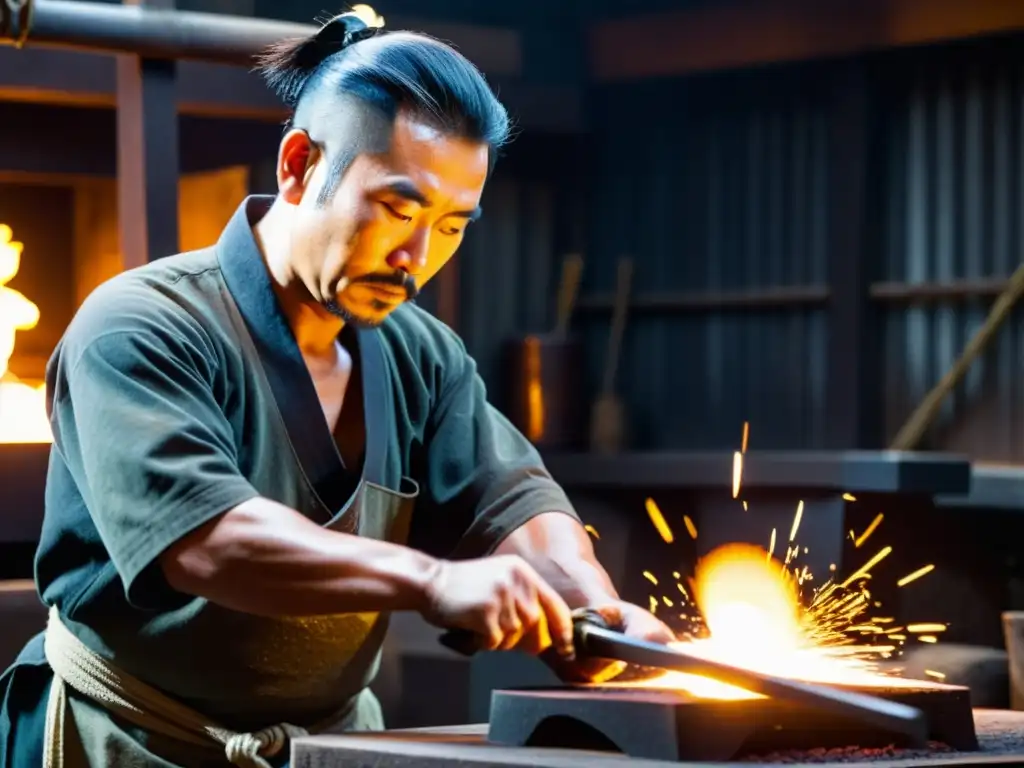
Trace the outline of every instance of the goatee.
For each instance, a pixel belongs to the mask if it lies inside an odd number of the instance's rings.
[[[345,324],[358,329],[370,329],[378,327],[384,318],[376,319],[357,316],[341,305],[335,300],[331,299],[323,301],[323,306],[329,313],[342,320]]]

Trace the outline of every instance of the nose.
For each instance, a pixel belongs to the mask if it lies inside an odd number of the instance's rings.
[[[411,237],[390,253],[387,259],[388,266],[396,270],[400,270],[414,276],[422,272],[426,265],[429,248],[429,229],[425,227],[419,227]]]

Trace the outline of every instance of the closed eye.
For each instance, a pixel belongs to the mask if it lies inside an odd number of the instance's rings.
[[[408,216],[401,213],[389,204],[382,201],[380,203],[391,216],[403,222],[408,222],[412,221],[412,216]]]

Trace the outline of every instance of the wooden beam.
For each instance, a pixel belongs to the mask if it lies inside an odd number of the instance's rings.
[[[113,108],[116,102],[115,56],[97,53],[39,48],[16,49],[0,46],[0,101],[84,107]],[[266,88],[258,75],[243,67],[180,60],[177,64],[176,101],[179,114],[209,117],[243,118],[275,123],[282,122],[287,114],[278,99]],[[523,82],[514,76],[489,74],[488,78],[520,127],[525,130],[576,134],[584,128],[583,92],[576,86]]]
[[[116,55],[36,48],[17,49],[0,47],[0,101],[40,103],[66,106],[114,107],[116,103]],[[175,92],[179,114],[196,114],[214,117],[241,117],[271,121],[281,121],[286,114],[280,102],[264,85],[258,76],[242,67],[194,62],[179,62]]]
[[[926,44],[1024,30],[1024,3],[1005,0],[798,0],[770,4],[742,1],[706,8],[661,13],[598,23],[589,32],[591,71],[594,81],[610,82],[739,68],[761,64],[844,56],[872,50]]]
[[[144,58],[133,54],[121,54],[116,57],[117,107],[117,166],[118,218],[123,268],[128,269],[178,252],[178,231],[179,121],[175,102],[177,67],[176,61]],[[122,0],[125,6],[146,7],[168,11],[174,9],[174,0]]]
[[[1009,284],[1008,278],[1000,277],[974,279],[960,279],[944,282],[905,283],[899,282],[875,282],[870,287],[870,296],[875,301],[900,304],[955,302],[993,298],[1003,294]]]
[[[758,310],[778,308],[797,308],[807,306],[821,306],[829,300],[830,290],[828,285],[808,285],[804,286],[783,286],[758,289],[706,292],[657,292],[635,295],[629,303],[629,312],[702,312],[732,310]],[[610,312],[614,305],[614,297],[611,293],[579,297],[575,308],[581,312]]]

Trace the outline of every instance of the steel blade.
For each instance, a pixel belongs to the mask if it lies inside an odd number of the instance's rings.
[[[907,736],[915,746],[925,746],[927,739],[927,723],[923,712],[916,708],[877,697],[819,684],[808,683],[764,674],[714,661],[710,661],[664,645],[629,637],[621,633],[581,623],[577,626],[576,647],[578,655],[616,660],[638,665],[701,675],[769,697],[807,704],[896,733]]]

